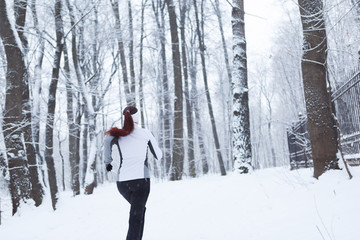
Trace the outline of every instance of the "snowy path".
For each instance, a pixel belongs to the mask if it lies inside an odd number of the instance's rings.
[[[198,179],[159,183],[152,182],[151,191],[148,203],[144,236],[143,240],[286,240],[360,240],[360,233],[358,227],[360,216],[360,168],[353,168],[354,179],[348,182],[345,172],[336,171],[328,173],[318,181],[311,178],[311,170],[307,169],[297,172],[279,168],[258,171],[248,175],[231,174],[225,177],[209,176]],[[74,240],[125,239],[129,206],[118,193],[115,185],[110,183],[96,189],[94,195],[71,198],[68,193],[63,193],[57,211],[53,212],[50,208],[50,202],[38,209],[31,207],[24,207],[19,215],[8,219],[0,227],[0,240]]]

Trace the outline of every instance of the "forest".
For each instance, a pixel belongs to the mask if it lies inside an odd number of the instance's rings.
[[[152,178],[162,181],[178,181],[190,178],[198,178],[213,174],[225,176],[231,173],[248,174],[261,169],[284,167],[290,169],[292,159],[291,136],[310,162],[314,177],[318,178],[329,169],[338,169],[340,160],[352,178],[346,165],[360,165],[360,124],[359,117],[360,2],[356,0],[282,0],[276,1],[226,0],[0,0],[0,123],[2,130],[0,134],[0,200],[11,202],[11,211],[13,216],[22,204],[32,200],[35,206],[42,206],[47,195],[51,199],[52,210],[56,210],[61,192],[71,191],[73,196],[93,194],[101,184],[115,181],[115,176],[106,173],[103,157],[104,133],[112,127],[122,128],[123,120],[122,110],[127,106],[135,106],[140,110],[142,127],[149,129],[158,141],[164,155],[162,159],[149,161]],[[302,120],[306,125],[306,131],[299,133],[294,130]],[[114,169],[119,168],[119,162],[114,162]]]

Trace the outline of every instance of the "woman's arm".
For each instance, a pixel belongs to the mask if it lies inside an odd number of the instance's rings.
[[[109,135],[106,135],[104,139],[104,160],[105,166],[113,161],[112,156],[112,148],[113,144],[115,144],[117,139],[113,136]]]
[[[157,140],[155,138],[149,130],[148,134],[149,132],[149,138],[148,145],[150,150],[156,159],[159,160],[161,159],[163,154],[162,153],[161,149],[159,148]]]

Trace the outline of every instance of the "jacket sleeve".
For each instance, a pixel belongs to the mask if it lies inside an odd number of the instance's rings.
[[[104,139],[104,160],[105,166],[113,161],[112,156],[112,146],[116,143],[116,139],[115,137],[110,135],[106,135]]]
[[[158,143],[155,138],[150,131],[148,131],[149,135],[149,140],[148,145],[151,152],[156,159],[159,160],[161,159],[163,155],[161,150],[158,145]]]

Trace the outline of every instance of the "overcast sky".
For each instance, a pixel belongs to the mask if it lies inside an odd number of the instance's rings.
[[[276,34],[278,23],[284,17],[283,9],[278,0],[245,0],[244,2],[246,15],[245,16],[245,29],[246,33],[247,43],[248,57],[250,53],[251,54],[263,54],[268,55],[271,51],[271,47],[274,42],[273,41],[274,35]]]

